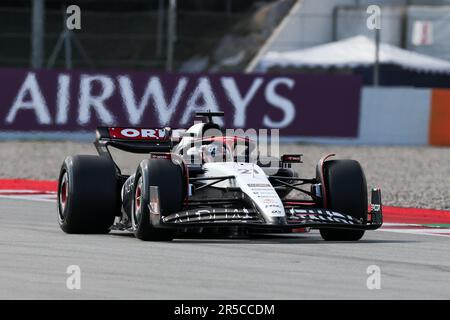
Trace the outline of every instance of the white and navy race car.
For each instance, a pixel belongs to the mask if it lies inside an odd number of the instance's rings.
[[[261,156],[254,140],[248,137],[223,135],[225,131],[213,121],[213,117],[224,115],[218,112],[197,113],[208,120],[194,125],[177,137],[170,128],[155,129],[139,128],[97,128],[97,136],[94,144],[100,156],[82,155],[66,157],[60,172],[58,191],[58,219],[61,229],[67,233],[107,233],[111,230],[128,230],[141,240],[168,241],[184,233],[216,233],[248,234],[254,232],[289,232],[300,229],[319,229],[323,239],[334,241],[355,241],[360,239],[367,230],[374,230],[382,226],[381,194],[379,188],[372,189],[370,210],[368,206],[367,185],[363,171],[359,163],[353,160],[332,160],[329,154],[318,161],[315,177],[301,178],[292,168],[292,163],[302,163],[302,155],[290,154],[278,158]],[[133,153],[149,154],[138,165],[133,175],[124,175],[111,156],[110,147]]]

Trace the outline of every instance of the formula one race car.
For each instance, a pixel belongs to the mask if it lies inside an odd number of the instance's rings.
[[[171,128],[154,129],[140,128],[97,128],[95,146],[100,156],[81,155],[66,157],[60,172],[58,190],[58,219],[61,229],[67,233],[107,233],[111,230],[127,230],[133,232],[136,237],[143,240],[168,241],[183,233],[228,232],[235,234],[289,232],[301,228],[318,228],[323,239],[335,241],[357,241],[364,235],[365,231],[379,228],[382,224],[381,194],[379,189],[371,189],[372,204],[369,212],[366,180],[360,164],[353,160],[330,160],[331,154],[319,160],[316,170],[316,176],[312,178],[301,178],[292,168],[292,163],[302,163],[302,154],[283,155],[278,158],[261,156],[256,142],[249,137],[222,135],[226,131],[213,121],[213,117],[224,116],[222,112],[199,112],[197,116],[206,117],[207,121],[195,124],[177,137]],[[127,152],[149,154],[138,165],[134,175],[123,175],[112,157],[108,147],[113,147]],[[298,198],[293,198],[290,194],[296,194]]]

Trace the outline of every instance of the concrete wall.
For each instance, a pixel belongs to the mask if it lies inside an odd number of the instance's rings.
[[[450,5],[446,6],[437,7],[423,6],[412,6],[408,8],[407,15],[406,45],[406,49],[418,52],[419,53],[436,57],[443,59],[450,60]],[[422,45],[418,46],[413,44],[412,42],[414,26],[416,21],[426,21],[431,23],[432,33],[432,44],[428,45]]]
[[[431,90],[427,89],[399,88],[364,88],[362,93],[360,123],[359,142],[366,144],[424,145],[428,143],[428,127],[430,115],[430,98]]]
[[[450,90],[446,89],[387,88],[366,87],[362,89],[360,109],[359,130],[358,138],[350,139],[304,137],[288,138],[285,141],[297,141],[328,144],[385,145],[427,145],[450,146]]]
[[[429,6],[438,5],[450,5],[450,0],[299,0],[300,4],[297,9],[292,12],[283,28],[264,50],[265,52],[272,51],[284,51],[295,50],[322,44],[333,41],[334,28],[333,13],[335,8],[349,6],[366,8],[370,5],[378,5],[383,7],[383,15],[385,18],[382,22],[384,27],[387,31],[381,33],[382,41],[394,44],[399,45],[402,37],[399,33],[403,23],[403,18],[401,18],[401,8],[394,8],[397,6],[425,5]],[[366,14],[364,11],[350,13],[353,23],[350,29],[345,26],[348,21],[349,13],[343,13],[337,24],[338,39],[343,37],[368,32],[364,30]],[[409,10],[414,17],[417,15],[426,14],[427,9],[418,9],[417,8]],[[361,28],[355,28],[355,24],[361,24]],[[438,11],[441,9],[434,9],[430,7],[430,11]],[[438,37],[442,32],[438,30]],[[430,13],[435,18],[434,13]]]
[[[299,0],[301,4],[298,9],[291,13],[288,21],[283,29],[277,36],[272,43],[268,46],[266,51],[285,51],[294,50],[317,45],[332,41],[333,39],[333,11],[335,6],[340,5],[355,5],[355,0],[335,0],[331,1],[303,0]]]
[[[368,15],[366,12],[366,6],[361,7],[339,7],[336,12],[336,40],[339,40],[359,35],[364,35],[371,38],[374,38],[374,31],[367,28],[367,21]],[[403,22],[405,11],[403,7],[397,6],[382,6],[381,31],[381,41],[393,45],[401,47],[403,44]]]

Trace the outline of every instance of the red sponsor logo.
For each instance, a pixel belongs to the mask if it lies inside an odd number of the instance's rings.
[[[170,153],[151,153],[150,156],[151,159],[166,159],[171,160],[171,158],[172,158]]]
[[[167,140],[168,136],[167,135],[167,131],[164,129],[159,129],[137,128],[109,128],[109,133],[110,137],[115,139],[138,140],[148,140],[155,141],[153,140],[162,141]]]
[[[302,163],[302,156],[301,154],[295,155],[288,154],[284,154],[282,157],[282,162],[289,163]]]

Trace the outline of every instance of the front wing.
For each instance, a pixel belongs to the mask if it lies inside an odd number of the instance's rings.
[[[279,218],[270,223],[265,222],[259,213],[255,209],[235,208],[199,208],[187,210],[162,217],[156,214],[151,215],[152,224],[156,227],[173,227],[178,228],[239,226],[262,229],[267,228],[286,229],[303,228],[307,227],[314,228],[336,228],[349,229],[372,230],[379,228],[383,222],[381,199],[381,193],[379,189],[373,189],[372,194],[371,208],[368,214],[368,221],[359,220],[347,214],[322,208],[310,208],[290,206],[285,208],[286,217]]]

